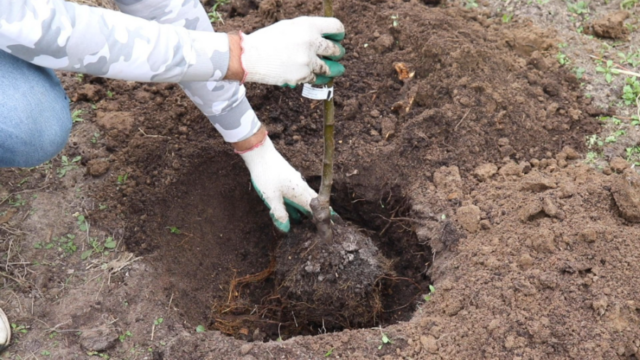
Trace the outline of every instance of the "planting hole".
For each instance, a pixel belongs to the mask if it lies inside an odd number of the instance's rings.
[[[360,233],[369,238],[388,262],[390,270],[371,284],[362,284],[374,288],[376,294],[370,312],[366,307],[362,314],[345,313],[343,308],[323,309],[321,314],[311,308],[302,307],[278,296],[279,274],[287,274],[286,261],[277,264],[275,255],[280,247],[293,235],[282,236],[275,231],[266,208],[250,185],[249,176],[243,165],[233,154],[221,152],[204,156],[192,167],[183,169],[175,182],[162,193],[144,197],[132,206],[132,212],[146,213],[127,239],[127,246],[136,253],[145,255],[154,270],[152,278],[192,328],[204,323],[210,329],[250,341],[285,339],[300,335],[315,335],[350,328],[384,326],[409,319],[424,294],[428,293],[429,279],[425,273],[432,256],[429,246],[419,243],[414,231],[415,223],[410,217],[411,206],[398,186],[390,187],[380,183],[376,188],[376,198],[363,196],[343,181],[336,181],[332,197],[332,207]],[[297,232],[316,231],[310,220],[292,226]],[[311,186],[317,189],[320,178],[308,179]]]

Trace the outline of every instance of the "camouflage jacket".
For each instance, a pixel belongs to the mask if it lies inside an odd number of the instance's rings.
[[[123,80],[163,82],[180,82],[221,80],[226,73],[229,61],[229,47],[227,34],[187,30],[186,28],[147,20],[119,12],[71,3],[60,0],[0,0],[0,49],[24,60],[48,68],[70,71]]]

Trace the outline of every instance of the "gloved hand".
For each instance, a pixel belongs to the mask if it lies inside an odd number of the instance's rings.
[[[245,73],[245,81],[274,85],[296,85],[302,83],[326,84],[331,78],[342,75],[345,68],[339,63],[332,60],[338,60],[344,56],[345,50],[339,42],[344,39],[345,33],[343,24],[335,18],[311,17],[300,17],[290,20],[284,20],[248,35],[242,34],[242,46],[243,52],[241,60]]]
[[[248,151],[238,152],[243,159],[251,175],[252,183],[255,189],[270,210],[270,215],[277,228],[283,232],[288,232],[290,228],[290,217],[296,219],[300,217],[300,213],[311,216],[310,201],[317,196],[316,192],[309,187],[299,172],[290,165],[275,148],[269,137],[265,136],[264,141]]]

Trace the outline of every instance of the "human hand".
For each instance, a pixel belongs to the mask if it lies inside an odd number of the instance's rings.
[[[345,50],[339,42],[344,39],[345,33],[343,24],[335,18],[311,17],[301,17],[282,21],[254,32],[248,35],[242,34],[242,51],[241,60],[244,71],[245,82],[254,82],[273,85],[287,85],[291,86],[304,83],[326,84],[329,80],[344,73],[344,66],[336,61],[344,56]]]
[[[290,229],[290,218],[299,219],[301,214],[311,216],[310,201],[317,196],[317,193],[307,185],[301,174],[290,165],[275,148],[265,131],[264,141],[255,144],[252,148],[242,151],[235,150],[243,159],[251,175],[251,180],[255,189],[270,210],[270,215],[276,227],[281,231],[287,233]]]

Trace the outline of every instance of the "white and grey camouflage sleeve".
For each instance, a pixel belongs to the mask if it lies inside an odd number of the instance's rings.
[[[176,26],[146,20],[111,10],[80,5],[59,0],[0,0],[0,49],[31,63],[48,68],[84,73],[97,76],[133,81],[172,82],[205,81],[221,80],[227,72],[229,61],[229,45],[227,34],[189,30]]]
[[[259,130],[262,124],[257,117],[246,97],[246,90],[244,86],[236,81],[179,82],[179,84],[187,95],[206,116],[227,142],[237,142],[249,138]],[[185,28],[191,30],[214,33],[214,30],[205,10],[199,0],[116,0],[116,3],[122,12],[151,21]]]

